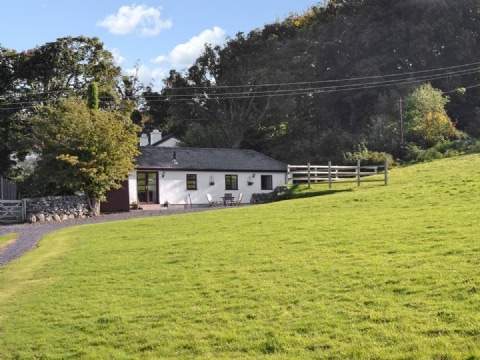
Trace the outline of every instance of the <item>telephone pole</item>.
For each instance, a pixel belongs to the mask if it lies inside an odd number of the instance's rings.
[[[401,97],[399,100],[399,105],[400,123],[400,146],[402,154],[403,154],[404,148],[404,137],[403,120],[402,101]]]

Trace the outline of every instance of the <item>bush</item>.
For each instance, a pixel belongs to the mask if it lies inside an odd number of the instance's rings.
[[[140,205],[137,201],[135,201],[131,203],[131,209],[134,210],[140,210],[142,209]]]
[[[427,149],[423,149],[413,144],[409,144],[406,149],[404,160],[411,163],[420,162],[425,162],[443,158],[447,158],[472,153],[480,153],[480,141],[475,139],[468,139],[466,140],[460,140],[441,142],[432,147]]]
[[[360,164],[369,166],[372,165],[383,165],[387,158],[389,166],[393,165],[395,162],[391,154],[385,152],[369,151],[364,144],[360,144],[357,151],[353,152],[348,152],[344,154],[344,160],[347,165],[356,165],[358,159],[362,163]]]

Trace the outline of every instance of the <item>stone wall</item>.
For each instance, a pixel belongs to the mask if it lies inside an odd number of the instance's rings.
[[[31,223],[49,221],[63,221],[78,218],[84,218],[92,216],[86,196],[58,196],[54,197],[31,198],[26,199],[26,209],[27,221]]]
[[[288,192],[288,188],[285,186],[280,186],[275,188],[272,192],[266,193],[256,193],[252,194],[250,202],[252,204],[256,204],[267,203],[276,201],[283,200],[285,199]]]

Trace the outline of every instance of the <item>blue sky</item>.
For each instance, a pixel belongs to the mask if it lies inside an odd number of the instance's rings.
[[[27,50],[66,36],[97,36],[104,44],[105,48],[113,53],[117,62],[127,74],[132,74],[135,63],[140,66],[140,79],[147,84],[154,80],[155,87],[161,87],[161,79],[165,77],[170,69],[182,70],[191,65],[201,52],[205,43],[223,44],[227,37],[233,37],[239,32],[247,33],[251,30],[287,17],[291,13],[303,13],[313,5],[323,4],[323,0],[201,0],[147,0],[136,2],[113,0],[15,0],[2,3],[2,15],[0,23],[0,46],[18,51]]]

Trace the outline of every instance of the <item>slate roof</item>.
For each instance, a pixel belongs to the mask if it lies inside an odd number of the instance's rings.
[[[138,148],[141,152],[136,161],[137,169],[182,170],[213,171],[250,171],[287,172],[287,165],[253,150],[212,148],[162,147],[153,147],[149,146]],[[172,162],[175,153],[178,164]]]

